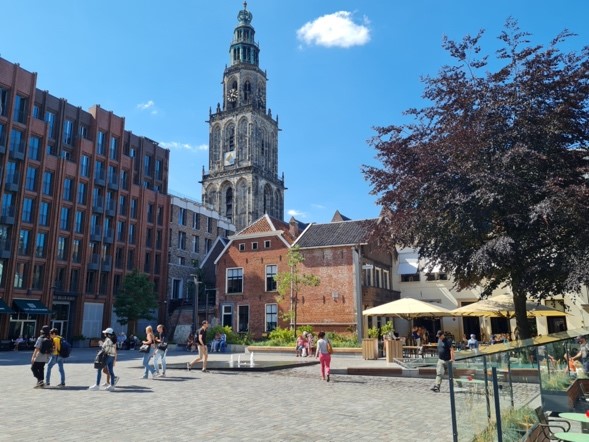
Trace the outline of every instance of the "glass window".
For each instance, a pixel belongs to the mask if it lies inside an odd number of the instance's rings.
[[[72,201],[73,196],[72,192],[73,186],[73,179],[71,178],[67,178],[64,180],[63,189],[63,200],[68,201]]]
[[[0,87],[0,116],[6,116],[8,111],[8,99],[9,93],[8,89],[2,88],[4,87]]]
[[[31,136],[29,140],[29,146],[28,153],[29,159],[36,160],[40,160],[40,152],[41,140],[40,138],[35,136]]]
[[[152,160],[151,156],[147,155],[145,155],[144,158],[144,175],[147,176],[151,176],[151,160]]]
[[[50,111],[46,111],[45,116],[45,122],[47,123],[48,129],[48,134],[49,138],[54,139],[55,137],[55,128],[56,114]]]
[[[111,137],[110,143],[109,154],[109,158],[112,160],[116,160],[118,156],[118,152],[119,140],[117,137]]]
[[[34,191],[35,191],[36,184],[37,170],[35,167],[29,166],[27,168],[27,172],[25,182],[25,190]]]
[[[37,237],[35,247],[35,256],[41,258],[45,257],[46,251],[47,234],[45,233],[41,232],[37,234]]]
[[[63,230],[69,230],[70,209],[69,207],[62,207],[60,217],[60,229]]]
[[[133,224],[132,223],[129,227],[129,229],[128,242],[131,244],[135,244],[136,228],[137,227]]]
[[[43,201],[40,203],[39,210],[39,224],[43,226],[48,226],[49,224],[50,218],[50,203]]]
[[[78,185],[77,199],[77,203],[85,205],[86,203],[86,197],[87,187],[86,183],[80,182]]]
[[[40,264],[36,264],[33,268],[32,289],[42,290],[43,286],[44,265]]]
[[[104,155],[105,151],[105,138],[106,136],[104,131],[98,131],[97,142],[97,153],[101,155]]]
[[[127,214],[127,198],[124,196],[120,196],[119,199],[119,214],[123,216],[126,216]]]
[[[21,230],[20,231],[19,235],[18,254],[21,255],[26,255],[29,253],[30,233],[32,233],[28,230],[23,230],[25,229]]]
[[[129,188],[129,175],[127,171],[123,170],[121,172],[120,184],[123,190],[128,190]]]
[[[278,310],[277,304],[273,303],[274,304],[266,304],[265,309],[266,328],[265,331],[268,332],[275,330],[277,328]]]
[[[14,101],[13,117],[13,121],[24,124],[26,123],[28,99],[17,94]]]
[[[193,213],[193,223],[192,228],[196,230],[200,230],[200,214],[198,213]]]
[[[136,198],[132,198],[131,200],[131,204],[130,213],[131,218],[136,219],[137,217],[138,200]]]
[[[75,222],[74,229],[75,233],[83,233],[84,231],[84,212],[82,211],[76,211]]]
[[[125,222],[121,221],[117,221],[117,238],[116,236],[117,241],[119,241],[124,242],[125,238],[124,239],[125,229]]]
[[[90,175],[90,159],[88,156],[84,155],[81,157],[80,166],[80,172],[81,176],[85,177],[89,177]]]
[[[72,120],[66,119],[64,123],[63,134],[63,142],[68,145],[72,145],[74,140],[73,139],[73,133],[74,123]]]
[[[249,306],[247,305],[239,305],[238,308],[238,332],[241,333],[247,333],[249,330]]]
[[[153,223],[154,221],[154,213],[155,209],[153,204],[151,203],[148,204],[147,216],[147,220],[149,223]]]
[[[178,232],[178,248],[181,250],[186,250],[186,233],[184,232]]]
[[[243,268],[228,268],[227,271],[227,293],[241,293],[243,288]]]
[[[29,198],[24,198],[23,200],[22,217],[22,221],[26,223],[32,223],[33,221],[33,199]]]
[[[270,292],[271,291],[276,291],[276,283],[275,279],[274,279],[277,273],[277,266],[275,265],[267,265],[266,268],[266,291]]]
[[[43,174],[42,191],[43,194],[51,196],[53,192],[53,172],[49,171],[45,171]]]
[[[81,240],[75,238],[72,242],[72,261],[75,263],[80,263],[81,261]]]
[[[193,235],[193,240],[192,238],[193,246],[193,253],[199,253],[200,246],[199,243],[199,236]]]
[[[23,133],[20,131],[16,129],[12,129],[11,131],[10,140],[10,152],[15,153],[24,153],[23,142]]]
[[[27,264],[22,262],[17,262],[15,266],[14,283],[13,285],[15,289],[16,288],[24,289],[25,288],[24,284],[26,280],[26,278]]]
[[[155,165],[155,178],[159,180],[162,180],[163,178],[163,164],[162,160],[156,160]]]
[[[5,124],[1,123],[0,124],[0,146],[5,147],[6,145],[6,128]]]
[[[66,260],[67,258],[67,238],[59,236],[57,246],[57,259],[62,260]]]

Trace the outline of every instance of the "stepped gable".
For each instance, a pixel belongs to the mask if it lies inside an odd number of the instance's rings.
[[[371,234],[377,223],[377,219],[367,219],[369,220],[349,221],[342,221],[323,224],[311,224],[296,241],[295,243],[302,248],[337,246],[363,244],[367,244]]]
[[[272,217],[266,214],[239,232],[236,236],[262,234],[264,233],[281,231],[284,238],[291,244],[294,242],[295,238],[291,233],[289,224],[281,220]]]

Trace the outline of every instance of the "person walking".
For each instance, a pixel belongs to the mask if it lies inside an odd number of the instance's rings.
[[[195,359],[191,362],[187,362],[187,370],[190,371],[194,365],[202,360],[203,363],[202,372],[208,372],[207,367],[208,354],[206,342],[206,332],[209,325],[206,320],[202,322],[202,325],[197,334],[197,342],[199,353],[199,357]]]
[[[44,325],[41,329],[40,335],[35,342],[34,349],[31,360],[31,369],[35,378],[37,379],[37,383],[34,388],[44,388],[44,368],[46,363],[49,359],[52,352],[52,342],[50,336],[50,328],[48,325]]]
[[[61,337],[57,328],[52,328],[50,331],[50,336],[52,340],[53,344],[53,350],[50,357],[47,367],[45,378],[45,385],[50,387],[50,382],[51,372],[54,365],[57,364],[60,375],[61,382],[56,386],[60,388],[65,387],[65,381],[64,362],[64,358],[60,356],[61,350]]]
[[[108,391],[115,391],[115,382],[119,380],[114,373],[114,362],[116,355],[115,333],[113,329],[109,327],[103,331],[105,338],[101,347],[106,354],[105,366],[106,366],[110,375],[110,385],[104,389]],[[99,390],[103,367],[99,367],[97,371],[96,383],[87,389],[93,391]]]
[[[148,351],[143,353],[143,359],[144,373],[141,379],[148,379],[150,372],[154,379],[156,376],[156,371],[154,367],[149,364],[150,360],[154,354],[156,345],[154,344],[156,343],[155,336],[153,332],[152,326],[147,326],[145,330],[146,332],[146,340],[142,341],[142,345],[148,345],[149,347]]]
[[[168,345],[168,342],[164,326],[163,324],[159,324],[156,329],[158,333],[158,337],[155,337],[156,347],[155,351],[154,356],[153,364],[156,371],[156,376],[166,377],[166,357]],[[161,361],[162,370],[161,374],[159,369],[160,361]]]
[[[440,392],[440,387],[444,373],[448,370],[448,361],[454,361],[454,351],[451,340],[445,336],[444,332],[440,330],[437,333],[438,342],[437,346],[438,352],[438,357],[439,357],[436,368],[436,374],[435,385],[431,389],[432,391],[437,393]]]
[[[330,350],[331,345],[325,337],[325,331],[318,332],[318,339],[316,347],[316,358],[318,357],[320,362],[321,370],[321,374],[322,380],[330,381],[330,370],[331,354]]]

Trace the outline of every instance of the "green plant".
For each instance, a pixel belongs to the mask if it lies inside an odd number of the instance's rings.
[[[207,338],[206,338],[208,342],[212,341],[217,333],[226,335],[226,339],[227,344],[237,344],[241,342],[241,337],[232,330],[232,327],[228,326],[217,325],[217,326],[207,328]]]
[[[278,327],[271,331],[268,337],[269,345],[282,346],[290,345],[294,345],[295,341],[293,334],[291,330],[284,328]]]
[[[541,376],[542,378],[541,383],[544,390],[562,391],[566,391],[573,381],[573,379],[562,369],[556,369],[548,373],[543,372]]]
[[[394,329],[392,321],[387,321],[387,323],[380,328],[381,335],[391,338],[393,338]]]
[[[379,334],[379,330],[378,327],[374,326],[369,328],[368,327],[367,334],[368,338],[378,338]]]
[[[313,327],[310,325],[300,325],[297,330],[297,337],[305,332],[309,333],[313,333]]]
[[[521,440],[522,433],[528,430],[533,424],[537,422],[537,418],[534,410],[529,407],[523,407],[519,408],[510,408],[501,414],[502,440],[505,442],[516,442]],[[473,442],[494,442],[497,438],[497,427],[496,422],[491,422],[484,430],[473,437]]]

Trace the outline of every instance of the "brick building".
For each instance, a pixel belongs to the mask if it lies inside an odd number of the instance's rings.
[[[254,338],[259,338],[278,325],[282,327],[291,326],[281,318],[290,308],[289,296],[279,304],[276,300],[276,284],[273,277],[277,273],[290,271],[287,262],[287,252],[293,245],[298,244],[305,259],[298,270],[302,274],[314,274],[322,280],[318,287],[303,287],[296,300],[297,325],[311,325],[314,329],[344,333],[358,330],[361,337],[365,328],[362,313],[364,309],[400,298],[399,292],[392,289],[392,276],[393,254],[378,245],[370,236],[376,220],[348,221],[337,213],[334,222],[323,224],[300,225],[294,218],[289,224],[274,219],[266,215],[230,239],[230,243],[216,260],[218,301],[222,324],[231,326],[239,332],[249,331]]]
[[[6,306],[0,314],[0,339],[37,335],[40,326],[47,323],[59,329],[64,336],[98,337],[103,329],[114,322],[112,303],[126,273],[135,268],[146,273],[154,283],[160,299],[166,299],[168,224],[169,205],[167,191],[169,152],[153,141],[125,130],[125,119],[95,105],[88,112],[35,87],[38,76],[0,57],[0,159],[2,212],[0,218],[0,302]]]

